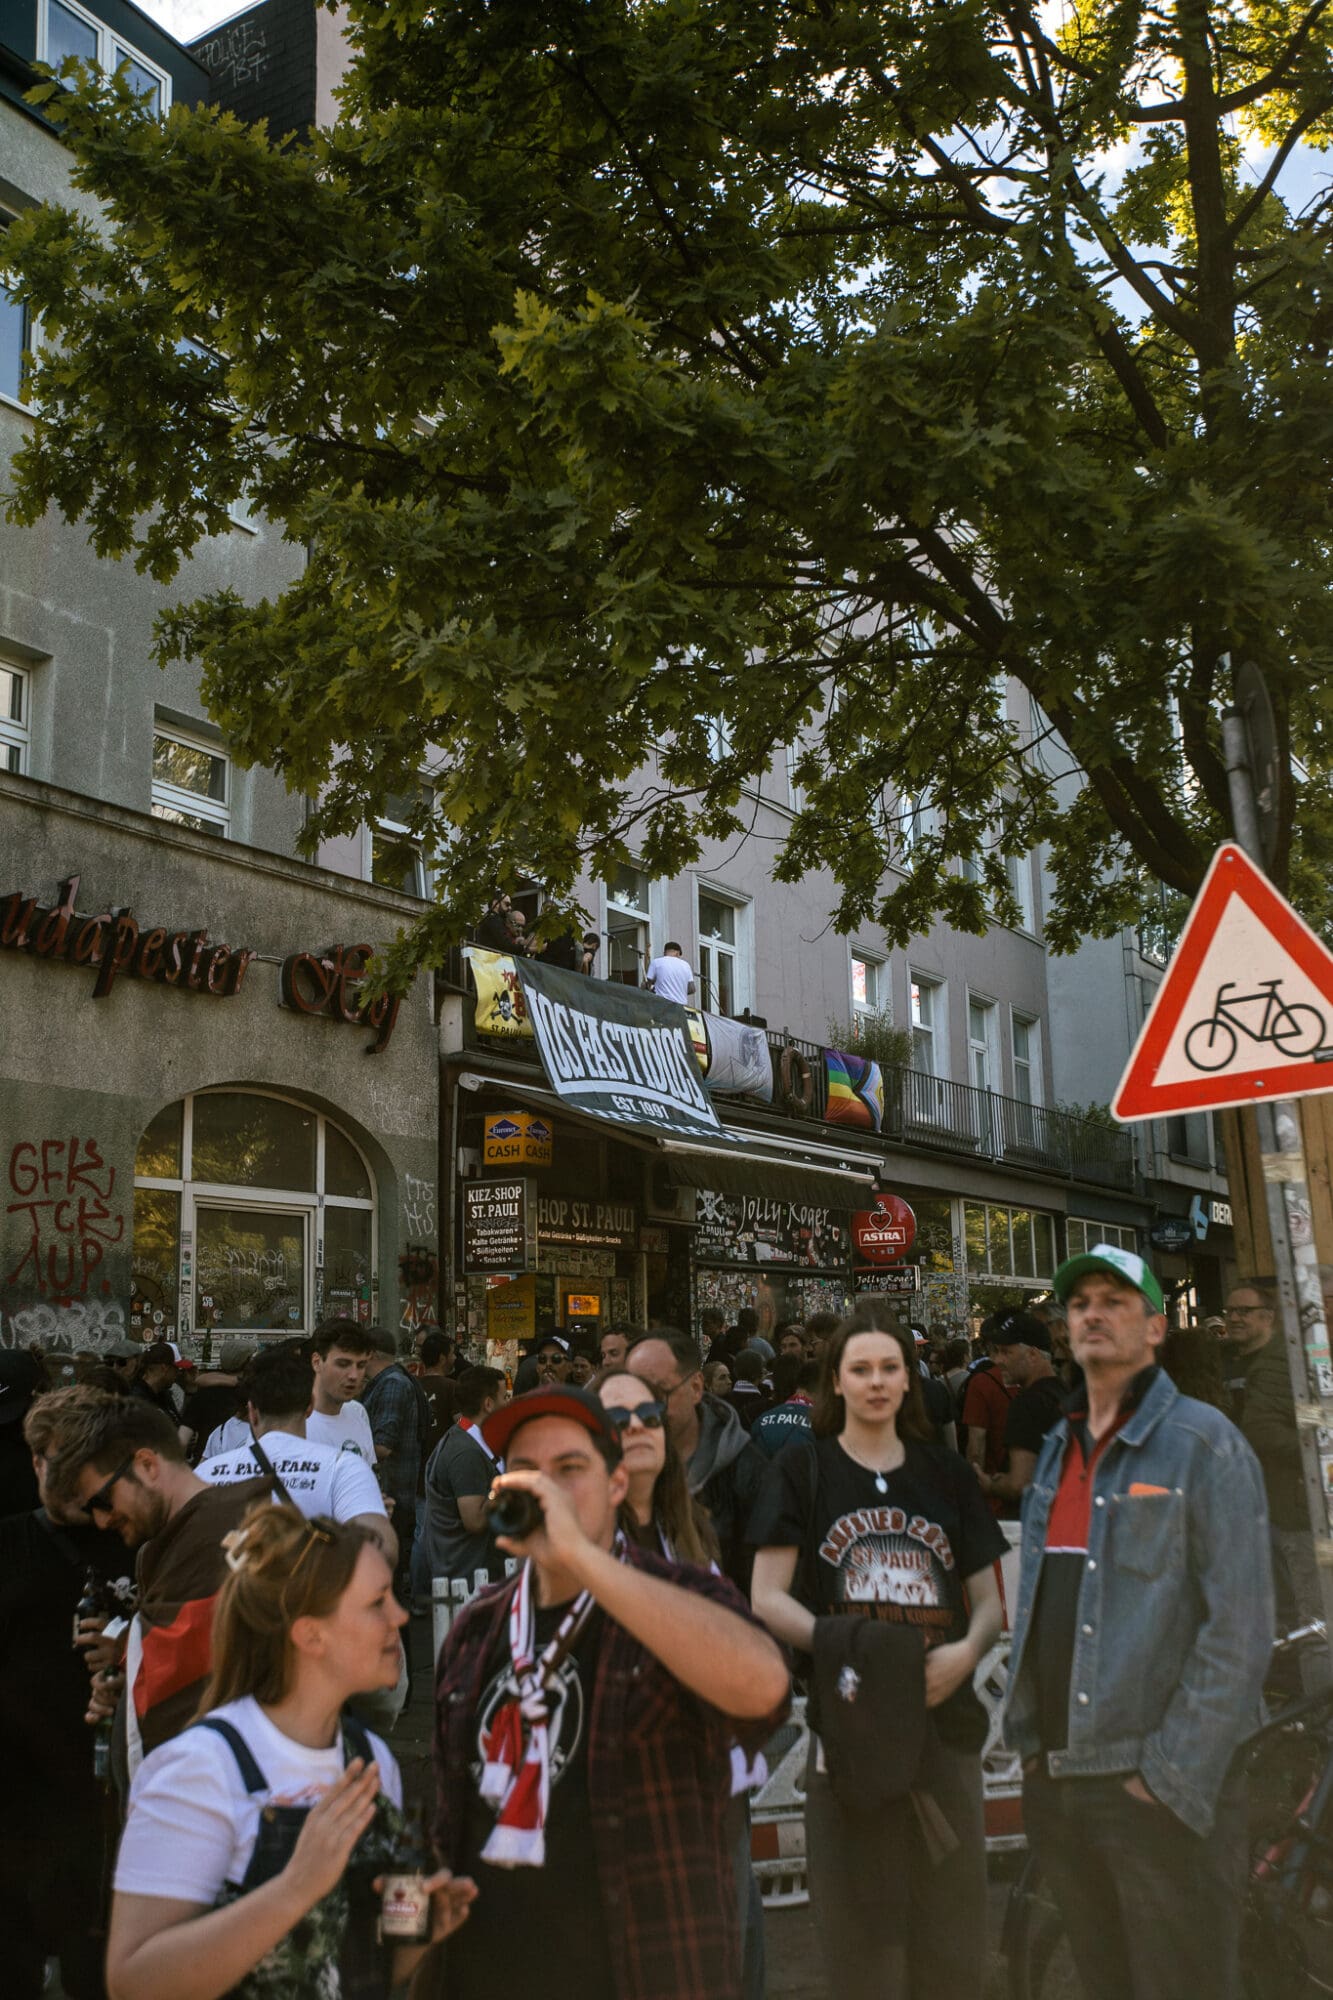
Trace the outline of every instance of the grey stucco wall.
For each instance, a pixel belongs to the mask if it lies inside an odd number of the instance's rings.
[[[0,948],[0,1341],[62,1323],[77,1337],[99,1338],[124,1320],[130,1292],[131,1213],[136,1145],[158,1109],[191,1092],[225,1084],[274,1091],[326,1113],[360,1146],[374,1173],[378,1203],[379,1318],[396,1327],[402,1313],[397,1259],[409,1243],[436,1242],[437,1063],[429,981],[420,978],[402,1006],[388,1047],[371,1055],[371,1029],[301,1014],[279,1003],[280,961],[294,953],[387,939],[412,908],[407,902],[315,870],[16,778],[0,775],[0,922],[13,889],[52,905],[61,879],[79,873],[78,909],[90,913],[127,906],[141,926],[208,931],[210,940],[257,951],[233,997],[193,994],[122,974],[104,998],[93,997],[98,970]],[[92,1208],[31,1211],[33,1165],[45,1140],[54,1183],[36,1192]]]

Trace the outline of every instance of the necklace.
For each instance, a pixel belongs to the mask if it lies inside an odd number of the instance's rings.
[[[844,1437],[839,1437],[838,1442],[845,1453],[863,1469],[872,1474],[877,1491],[882,1495],[888,1493],[886,1473],[898,1469],[905,1460],[905,1451],[898,1456],[891,1465],[882,1469],[869,1464],[850,1448]]]

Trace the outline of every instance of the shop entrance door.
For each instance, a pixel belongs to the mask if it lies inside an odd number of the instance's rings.
[[[201,1332],[273,1332],[300,1333],[312,1326],[310,1246],[313,1210],[301,1207],[284,1207],[243,1199],[228,1203],[198,1200],[195,1204],[196,1240],[195,1279],[196,1323]]]

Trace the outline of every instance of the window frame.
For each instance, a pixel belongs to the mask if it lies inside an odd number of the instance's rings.
[[[637,941],[633,948],[638,955],[633,984],[642,988],[648,964],[653,956],[654,924],[654,880],[633,858],[622,866],[643,883],[644,899],[642,904],[632,904],[619,898],[610,882],[603,883],[602,932],[606,950],[606,963],[597,968],[599,976],[614,983],[625,985],[630,983],[611,969],[612,951],[612,917],[628,920],[615,934],[621,937],[627,935],[631,924],[637,929]]]
[[[421,842],[411,832],[405,821],[397,820],[387,814],[381,814],[365,830],[365,848],[364,879],[375,886],[394,892],[412,896],[419,900],[429,900],[433,892],[433,872],[427,865]],[[413,852],[418,887],[407,891],[397,884],[379,882],[374,874],[374,841],[378,833],[408,844]],[[429,793],[432,810],[434,801],[434,788],[424,779],[419,782],[423,794]]]
[[[730,1018],[739,1018],[752,1004],[752,901],[741,893],[713,881],[696,879],[694,903],[695,937],[695,957],[693,963],[702,1010],[718,1014],[728,1012]],[[704,933],[700,904],[706,899],[733,912],[733,941],[729,943]],[[715,993],[715,960],[724,955],[731,965],[732,1003],[729,1011],[721,1007],[719,994]]]
[[[18,722],[0,713],[0,769],[10,774],[28,775],[30,770],[31,736],[31,699],[32,675],[30,671],[0,652],[0,672],[13,676],[21,691],[21,713]]]
[[[150,815],[162,823],[180,825],[181,821],[167,818],[168,811],[208,822],[224,839],[231,838],[233,801],[232,766],[230,756],[216,741],[154,718],[150,756]],[[158,737],[219,761],[224,771],[224,800],[218,801],[158,779],[153,771],[152,762]],[[192,826],[188,817],[184,822],[190,831],[205,831],[209,829]],[[160,806],[168,810],[163,812],[155,810]]]
[[[1042,1067],[1042,1025],[1040,1017],[1027,1015],[1024,1011],[1010,1007],[1011,1064],[1014,1100],[1031,1108],[1041,1108],[1044,1102]],[[1021,1060],[1018,1053],[1018,1033],[1019,1028],[1026,1029],[1029,1038],[1027,1056]],[[1020,1068],[1026,1071],[1030,1096],[1025,1099],[1019,1094],[1018,1081]]]
[[[908,967],[908,1006],[909,1026],[912,1037],[912,1068],[920,1074],[931,1076],[941,1081],[950,1080],[947,992],[947,980]],[[917,1037],[921,1034],[928,1035],[933,1067],[919,1071],[916,1059],[918,1048]],[[919,1022],[916,1001],[917,993],[930,995],[931,1020],[927,1026]]]
[[[884,1012],[888,998],[885,988],[887,959],[858,945],[849,948],[849,990],[853,1022],[864,1016],[876,1016]],[[866,1000],[858,1001],[856,997],[856,968],[858,964],[864,966],[868,975],[866,982]]]
[[[126,38],[75,0],[58,0],[61,6],[96,32],[98,45],[96,64],[109,77],[119,65],[110,59],[111,52],[119,48],[122,60],[132,60],[156,79],[159,87],[159,99],[155,115],[163,117],[170,108],[172,100],[172,76],[161,65],[149,58]],[[37,11],[37,61],[49,63],[50,34],[48,25],[51,0],[40,0]]]
[[[200,1326],[194,1286],[181,1248],[198,1242],[198,1208],[243,1207],[302,1216],[305,1220],[305,1265],[302,1278],[302,1314],[313,1325],[325,1302],[320,1292],[325,1261],[326,1213],[337,1208],[370,1213],[370,1249],[368,1277],[373,1301],[377,1303],[379,1280],[381,1193],[375,1168],[359,1140],[342,1123],[301,1098],[263,1087],[215,1086],[168,1100],[155,1116],[178,1101],[182,1108],[178,1173],[173,1176],[140,1175],[137,1170],[139,1135],[133,1189],[174,1194],[177,1199],[178,1258],[175,1338],[204,1338],[214,1333],[214,1326]],[[193,1178],[194,1104],[199,1097],[234,1094],[290,1105],[316,1121],[314,1183],[310,1190],[274,1189],[247,1183],[212,1183]],[[327,1191],[327,1138],[330,1125],[355,1154],[365,1171],[369,1196],[338,1195]],[[256,1329],[219,1327],[217,1331],[243,1335]]]
[[[1140,1255],[1139,1232],[1134,1225],[1113,1223],[1080,1216],[1069,1215],[1065,1218],[1067,1257],[1086,1254],[1095,1242],[1104,1242]]]
[[[998,1032],[998,1006],[994,1000],[969,989],[967,996],[967,1045],[968,1049],[967,1080],[972,1088],[990,1094],[996,1094],[999,1065]],[[974,1036],[972,1015],[975,1008],[983,1015],[983,1037],[979,1040]],[[985,1058],[985,1082],[977,1080],[975,1057],[979,1054]]]

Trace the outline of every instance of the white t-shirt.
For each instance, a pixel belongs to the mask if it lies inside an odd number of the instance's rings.
[[[374,1474],[355,1451],[339,1451],[333,1445],[275,1430],[265,1433],[259,1442],[293,1503],[308,1517],[320,1516],[343,1522],[365,1514],[386,1515],[383,1498]],[[258,1475],[262,1470],[248,1439],[242,1448],[201,1461],[198,1475],[211,1484],[235,1483]]]
[[[694,973],[689,963],[680,956],[669,955],[653,958],[647,969],[647,982],[657,996],[665,1000],[686,1004],[688,997],[688,990],[694,979]]]
[[[252,1697],[247,1697],[210,1712],[235,1726],[268,1783],[269,1790],[249,1795],[231,1747],[215,1730],[190,1727],[146,1757],[133,1779],[127,1817],[116,1864],[114,1886],[118,1892],[185,1900],[212,1908],[225,1883],[241,1884],[252,1854],[262,1809],[269,1804],[314,1804],[342,1773],[346,1759],[341,1741],[328,1749],[311,1749],[281,1734]],[[402,1803],[401,1777],[395,1759],[381,1739],[371,1733],[369,1741],[379,1767],[380,1788],[396,1806]]]
[[[337,1414],[329,1416],[312,1409],[306,1419],[306,1438],[331,1445],[337,1450],[357,1453],[373,1469],[377,1462],[374,1442],[369,1419],[363,1405],[358,1400],[343,1403]]]
[[[251,1434],[250,1425],[246,1418],[238,1416],[227,1420],[210,1434],[205,1444],[200,1464],[222,1453],[233,1452],[249,1441]]]

